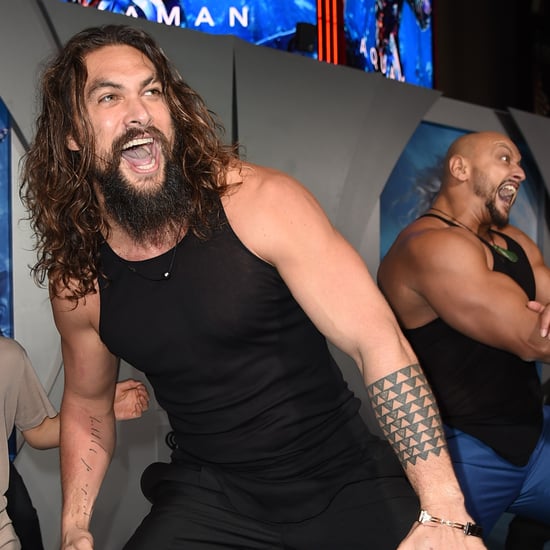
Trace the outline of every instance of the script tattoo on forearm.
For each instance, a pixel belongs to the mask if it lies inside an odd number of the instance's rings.
[[[96,445],[102,449],[106,452],[106,450],[103,446],[101,442],[101,427],[102,421],[95,417],[90,417],[91,442],[92,445]],[[95,453],[97,452],[93,447],[89,447],[89,451]]]
[[[87,450],[92,453],[97,454],[97,451],[94,445],[106,451],[101,442],[101,431],[100,426],[102,421],[95,417],[90,417],[90,427],[91,445]],[[88,472],[92,470],[93,468],[85,459],[84,457],[81,457],[81,461]]]
[[[446,447],[439,411],[430,387],[418,363],[403,368],[375,382],[367,388],[375,414],[385,436],[392,446],[403,466],[415,465],[418,460],[427,460],[430,454],[440,455],[442,449]]]
[[[87,484],[84,488],[80,488],[83,495],[83,499],[82,512],[84,516],[91,516],[91,513],[88,508],[88,486]]]
[[[91,416],[90,419],[90,444],[88,451],[94,454],[97,454],[97,446],[105,451],[106,451],[101,442],[102,435],[101,428],[102,421],[99,418]],[[91,508],[88,496],[88,484],[85,484],[85,486],[80,488],[82,495],[83,501],[81,506],[82,514],[86,516],[91,516]],[[93,470],[93,466],[88,463],[83,455],[80,460],[87,472],[91,472]]]

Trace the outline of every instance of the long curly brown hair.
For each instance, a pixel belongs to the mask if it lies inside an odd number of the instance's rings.
[[[190,186],[191,206],[187,227],[201,238],[209,234],[209,214],[219,208],[219,198],[228,190],[225,175],[228,166],[237,160],[237,146],[223,144],[223,126],[197,93],[187,85],[150,35],[138,28],[124,25],[106,25],[86,29],[73,36],[43,72],[41,82],[41,112],[37,119],[34,140],[23,159],[20,196],[29,213],[29,219],[36,238],[37,262],[31,269],[36,282],[43,287],[48,279],[51,293],[56,296],[64,289],[70,289],[69,296],[74,302],[95,291],[95,282],[100,275],[99,246],[110,231],[94,190],[91,172],[94,160],[95,141],[84,103],[84,89],[87,77],[86,55],[98,49],[112,45],[129,45],[143,53],[153,64],[163,88],[176,132],[186,137],[181,162],[184,175]],[[68,138],[73,138],[81,147],[76,153],[68,148]]]

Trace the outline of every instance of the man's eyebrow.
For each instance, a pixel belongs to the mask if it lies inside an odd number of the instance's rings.
[[[497,142],[496,145],[496,149],[503,149],[507,150],[510,154],[511,156],[515,157],[516,155],[514,148],[509,144],[506,142],[501,141],[503,142]],[[521,154],[518,153],[517,156],[518,162],[517,160],[518,164],[522,159]]]
[[[104,88],[108,88],[121,89],[122,85],[116,83],[108,80],[94,80],[90,85],[86,94],[88,98],[94,95],[97,90]]]
[[[94,93],[101,89],[106,88],[110,88],[119,90],[125,87],[121,84],[113,81],[101,79],[96,80],[92,81],[86,95],[88,98],[92,97]],[[156,75],[152,75],[144,79],[140,84],[141,88],[146,87],[151,84],[158,81],[158,77]]]
[[[496,147],[502,147],[506,148],[510,150],[512,149],[511,145],[504,141],[498,141],[496,142],[495,143]]]

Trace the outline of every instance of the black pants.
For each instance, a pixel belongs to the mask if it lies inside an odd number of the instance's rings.
[[[22,478],[12,462],[10,460],[9,483],[8,489],[5,495],[7,500],[7,512],[12,521],[13,526],[20,540],[21,544],[22,550],[43,550],[43,546],[39,521],[36,510],[33,505],[29,494]]]
[[[395,550],[412,526],[418,516],[419,506],[416,496],[404,477],[390,477],[358,482],[346,486],[333,499],[327,509],[315,517],[298,523],[273,523],[257,520],[239,513],[232,505],[213,477],[196,472],[196,478],[185,482],[169,480],[160,481],[148,495],[154,501],[151,510],[125,546],[123,550],[198,550],[243,549],[350,550]]]
[[[505,546],[505,550],[543,550],[545,543],[550,540],[550,526],[541,523],[521,516],[515,516],[510,523]]]

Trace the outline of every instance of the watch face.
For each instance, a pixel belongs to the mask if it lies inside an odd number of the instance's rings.
[[[421,510],[418,520],[420,523],[424,523],[429,522],[432,518],[430,514],[426,511],[425,510]]]

